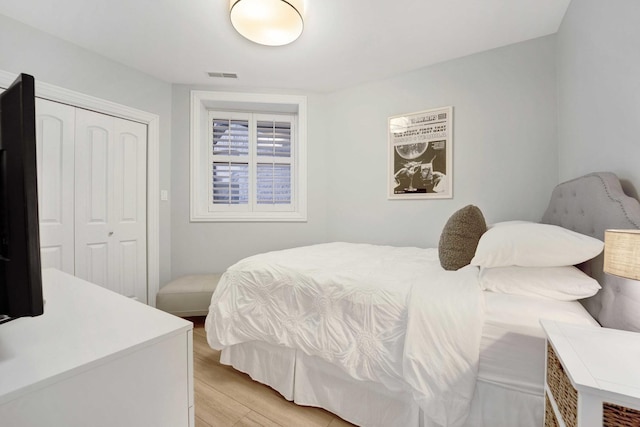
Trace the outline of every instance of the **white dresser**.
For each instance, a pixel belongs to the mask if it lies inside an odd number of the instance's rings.
[[[553,321],[544,320],[540,321],[547,336],[547,356],[545,390],[545,426],[576,427],[623,427],[640,426],[640,334],[632,332],[589,326],[567,324]]]
[[[0,425],[15,427],[152,427],[194,427],[192,323],[56,270],[48,269],[43,271],[44,315],[32,318],[22,318],[0,325]]]

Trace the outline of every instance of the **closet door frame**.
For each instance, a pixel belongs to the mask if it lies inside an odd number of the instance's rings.
[[[159,289],[159,210],[160,204],[159,173],[159,116],[154,114],[56,86],[36,80],[35,92],[37,97],[78,107],[121,118],[138,122],[147,125],[147,304],[156,307],[156,295]],[[7,88],[18,75],[0,70],[0,88]]]

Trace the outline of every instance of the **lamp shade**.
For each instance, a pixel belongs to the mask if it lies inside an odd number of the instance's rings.
[[[636,280],[640,280],[640,230],[605,230],[605,237],[604,262],[604,272],[622,277]]]
[[[286,45],[294,41],[301,35],[304,26],[303,19],[303,0],[230,0],[230,16],[233,27],[243,36],[252,41],[263,45],[276,46]]]

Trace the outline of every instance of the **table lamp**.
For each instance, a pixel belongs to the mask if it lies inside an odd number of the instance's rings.
[[[605,230],[604,265],[604,272],[628,279],[640,280],[640,230],[635,229],[627,230],[612,230]]]

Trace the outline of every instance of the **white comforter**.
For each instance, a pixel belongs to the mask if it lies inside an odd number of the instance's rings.
[[[455,272],[446,272],[439,265],[437,250],[340,243],[330,243],[268,253],[247,258],[230,267],[221,279],[213,296],[206,324],[208,343],[215,349],[255,340],[297,349],[337,365],[354,378],[382,383],[391,390],[410,390],[434,425],[456,426],[464,421],[474,389],[479,357],[479,347],[482,324],[482,300],[475,267],[467,267]]]

